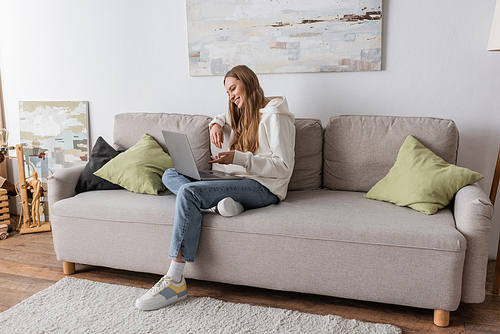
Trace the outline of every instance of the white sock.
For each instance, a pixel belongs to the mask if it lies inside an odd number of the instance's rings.
[[[185,264],[184,262],[177,262],[172,260],[169,269],[166,275],[171,277],[173,281],[177,283],[181,281],[182,277],[183,271]]]

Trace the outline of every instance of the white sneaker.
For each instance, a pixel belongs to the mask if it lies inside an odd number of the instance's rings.
[[[187,296],[187,286],[184,277],[182,276],[181,282],[177,283],[173,282],[169,276],[164,276],[145,294],[137,299],[135,305],[138,308],[142,310],[155,310],[166,306],[172,303],[185,299]]]
[[[219,213],[217,207],[218,206],[214,206],[214,207],[204,210],[201,211],[204,211],[209,212],[217,214]]]
[[[241,203],[234,201],[232,198],[228,197],[220,201],[217,205],[217,210],[222,216],[229,217],[235,216],[241,214],[244,210],[243,206]]]

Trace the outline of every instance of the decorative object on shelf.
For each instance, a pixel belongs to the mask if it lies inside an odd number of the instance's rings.
[[[493,19],[487,50],[490,51],[500,51],[500,0],[497,0],[493,17]],[[496,166],[492,183],[490,198],[491,201],[494,205],[498,187],[500,176],[500,148],[499,150]],[[499,294],[500,290],[500,236],[498,246],[494,278],[493,291],[494,294]]]
[[[382,0],[371,0],[317,1],[313,0],[297,1],[269,1],[257,0],[239,1],[187,0],[187,21],[190,76],[223,75],[235,65],[244,63],[258,73],[336,72],[381,70],[382,45]]]
[[[56,170],[84,164],[88,161],[89,152],[88,119],[88,101],[20,101],[19,106],[20,128],[20,140],[24,150],[24,159],[32,164],[36,173],[41,186],[46,192],[50,191],[47,186],[47,179]],[[42,194],[39,199],[41,207],[39,213],[41,220],[50,220],[46,194]]]
[[[0,147],[6,147],[8,142],[9,131],[7,129],[3,128],[4,129],[0,130]]]

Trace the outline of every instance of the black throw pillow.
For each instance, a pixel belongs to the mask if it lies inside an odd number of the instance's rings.
[[[102,167],[109,161],[115,157],[120,153],[111,146],[100,136],[96,141],[96,142],[89,157],[89,160],[80,176],[75,189],[76,193],[80,193],[92,190],[113,190],[124,189],[124,188],[116,184],[110,182],[93,174]]]

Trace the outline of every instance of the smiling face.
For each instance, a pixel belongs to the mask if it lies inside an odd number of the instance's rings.
[[[242,81],[233,77],[228,76],[225,81],[224,85],[228,94],[230,101],[235,104],[238,108],[242,109],[245,105],[246,101],[246,93]]]

